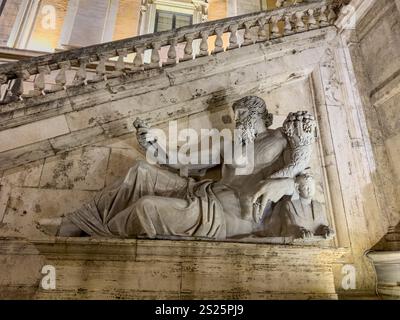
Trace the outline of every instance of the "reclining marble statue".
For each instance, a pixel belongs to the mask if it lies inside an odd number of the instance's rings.
[[[241,131],[240,142],[243,146],[252,143],[254,148],[253,169],[248,175],[236,175],[238,163],[227,164],[222,161],[222,178],[218,181],[205,180],[197,181],[192,177],[184,177],[173,171],[183,169],[181,164],[167,164],[165,168],[158,165],[152,165],[143,160],[134,162],[124,178],[107,187],[91,201],[78,210],[60,218],[44,219],[38,223],[46,233],[64,237],[88,236],[101,237],[132,238],[142,236],[153,238],[160,236],[201,237],[220,240],[253,234],[264,221],[266,212],[275,206],[273,216],[275,220],[288,219],[288,212],[278,212],[277,207],[288,208],[287,203],[279,204],[289,197],[296,198],[296,178],[308,169],[313,147],[316,137],[316,123],[314,117],[307,112],[290,113],[282,127],[274,130],[268,128],[272,125],[273,116],[268,111],[263,99],[253,96],[247,96],[235,102],[233,106],[236,128]],[[136,121],[138,143],[146,150],[157,146],[156,139],[149,134],[148,126]],[[312,232],[329,238],[333,233],[324,219],[321,225],[299,236],[310,235]],[[281,227],[276,227],[279,223],[272,223],[268,236],[281,236]],[[291,228],[284,236],[298,237],[300,233]],[[216,165],[198,166],[186,169],[206,170]]]

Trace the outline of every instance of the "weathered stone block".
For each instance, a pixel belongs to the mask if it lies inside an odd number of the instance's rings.
[[[62,152],[93,143],[106,139],[103,128],[99,126],[96,126],[88,128],[82,130],[76,131],[69,134],[57,137],[49,140],[52,147],[55,153]]]
[[[66,120],[64,116],[57,116],[59,117],[52,118],[31,123],[26,125],[11,129],[5,130],[0,132],[0,152],[2,152],[24,146],[68,133],[69,131]]]
[[[40,186],[45,188],[64,189],[95,190],[99,190],[104,187],[105,177],[110,150],[109,148],[100,148],[89,147],[66,153],[61,154],[54,157],[47,158],[44,165],[40,182]]]
[[[21,165],[40,159],[50,156],[55,154],[55,153],[49,141],[44,141],[32,144],[15,149],[0,153],[0,169],[6,169],[14,167]]]
[[[106,179],[106,185],[109,185],[116,181],[117,179],[125,177],[130,168],[133,166],[135,160],[140,160],[138,159],[144,160],[145,156],[137,150],[133,149],[122,149],[112,148],[111,151],[110,158],[108,164]]]
[[[44,160],[42,159],[28,164],[7,170],[4,173],[1,182],[2,184],[6,184],[11,186],[26,187],[38,187],[39,185],[40,178],[42,171]]]
[[[31,238],[47,238],[49,237],[37,228],[37,221],[43,218],[51,218],[58,217],[80,208],[83,204],[88,202],[95,194],[94,192],[85,191],[40,189],[34,188],[13,188],[8,204],[6,213],[4,217],[3,222],[0,226],[0,232],[1,236]]]

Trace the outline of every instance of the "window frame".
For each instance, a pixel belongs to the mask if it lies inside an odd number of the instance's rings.
[[[160,9],[156,9],[155,24],[154,28],[154,32],[161,32],[157,30],[159,18],[159,14],[161,13],[165,13],[172,14],[172,30],[176,29],[176,20],[177,16],[182,16],[191,18],[190,19],[190,24],[188,25],[192,25],[193,23],[193,14],[189,14],[175,11],[169,11]]]
[[[5,6],[7,2],[7,0],[0,0],[0,17],[3,13],[5,8]]]
[[[184,2],[176,0],[143,0],[144,4],[141,9],[141,13],[139,25],[139,35],[154,33],[155,31],[156,10],[161,10],[171,12],[183,13],[185,14],[192,15],[192,25],[206,21],[205,18],[207,17],[204,13],[203,7],[208,5],[206,0],[193,0],[190,2]]]

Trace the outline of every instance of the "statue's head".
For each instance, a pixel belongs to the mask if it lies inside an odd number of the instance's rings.
[[[247,96],[233,103],[233,109],[236,126],[236,129],[242,130],[243,140],[246,141],[253,141],[256,136],[260,133],[264,131],[272,125],[273,119],[273,115],[268,112],[265,101],[261,98],[254,96]]]
[[[307,199],[311,200],[314,197],[315,193],[315,181],[313,175],[309,172],[304,172],[296,177],[296,179],[295,179],[298,192],[301,198]]]

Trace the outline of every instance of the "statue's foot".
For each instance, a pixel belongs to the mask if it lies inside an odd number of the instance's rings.
[[[52,236],[57,236],[62,222],[62,218],[46,218],[44,219],[40,219],[37,224],[39,229],[47,235]]]
[[[303,240],[312,239],[314,235],[313,234],[311,231],[305,228],[301,227],[299,227],[298,233],[297,237],[300,238],[305,239]]]
[[[318,235],[320,235],[324,237],[326,239],[331,239],[335,237],[335,231],[328,226],[324,225],[320,227],[318,231]]]

